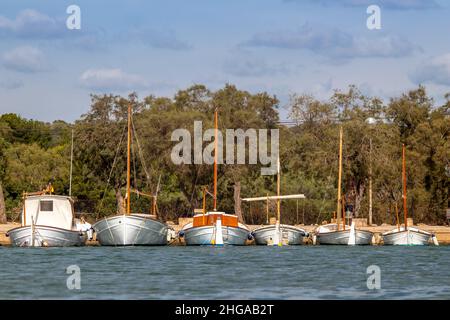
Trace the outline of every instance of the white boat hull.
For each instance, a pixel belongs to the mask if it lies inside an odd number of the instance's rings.
[[[202,226],[200,227],[193,227],[181,230],[182,235],[184,238],[186,245],[190,246],[201,245],[214,245],[215,235],[215,226]],[[221,226],[222,231],[223,243],[225,245],[234,245],[241,246],[245,245],[248,238],[250,234],[249,230],[241,227]]]
[[[348,245],[350,236],[350,229],[344,230],[328,232],[318,233],[316,235],[316,240],[318,244],[325,245]],[[355,230],[355,245],[370,245],[372,242],[373,233],[368,231],[359,230]]]
[[[395,231],[383,234],[383,239],[384,245],[429,245],[432,235],[428,233],[414,230],[402,230],[400,231]]]
[[[57,247],[84,246],[87,239],[87,236],[85,232],[76,231],[47,226],[36,225],[33,232],[32,226],[19,227],[8,231],[6,235],[10,238],[11,245],[18,247]]]
[[[167,237],[168,229],[167,225],[153,218],[140,215],[135,215],[122,215],[109,217],[99,221],[92,226],[95,231],[97,240],[101,246],[150,246],[167,245],[168,239]]]
[[[288,245],[299,245],[303,244],[303,238],[309,234],[304,230],[293,226],[285,225],[280,225],[281,236],[282,238],[281,240],[283,244]],[[257,245],[272,245],[275,238],[276,226],[274,225],[269,226],[264,226],[254,230],[252,233],[253,236]]]

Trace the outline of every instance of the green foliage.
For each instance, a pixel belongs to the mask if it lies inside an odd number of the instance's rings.
[[[328,101],[320,101],[309,95],[293,95],[289,104],[289,114],[295,126],[279,126],[278,99],[265,92],[252,94],[228,84],[218,91],[211,91],[202,85],[196,84],[184,90],[178,91],[173,98],[148,96],[140,100],[134,92],[127,97],[113,95],[92,95],[91,110],[73,124],[58,121],[47,123],[24,119],[14,114],[0,115],[0,181],[4,187],[9,217],[15,216],[22,191],[38,191],[51,181],[57,194],[67,194],[69,187],[70,148],[71,130],[74,129],[73,195],[77,198],[76,207],[79,211],[96,213],[98,217],[114,214],[118,209],[118,203],[125,194],[126,178],[126,120],[128,104],[133,107],[132,187],[146,193],[155,194],[160,175],[161,182],[158,198],[159,213],[163,220],[174,220],[179,217],[192,215],[193,209],[202,207],[202,186],[212,190],[212,177],[213,169],[211,165],[174,165],[170,157],[173,146],[171,135],[175,129],[184,128],[193,133],[193,121],[202,121],[204,130],[213,127],[213,115],[216,108],[219,112],[219,129],[233,128],[280,129],[280,147],[282,170],[282,194],[305,193],[307,200],[282,201],[282,222],[315,224],[331,218],[336,207],[339,125],[344,127],[343,192],[347,203],[354,204],[356,216],[368,217],[368,181],[372,164],[374,223],[393,223],[393,203],[401,204],[401,143],[407,144],[408,184],[408,208],[416,222],[443,223],[449,195],[450,135],[449,102],[437,107],[422,86],[384,104],[380,99],[363,95],[354,85],[343,91],[336,91]],[[218,209],[228,212],[234,211],[234,185],[238,180],[241,184],[241,197],[275,195],[276,181],[275,176],[260,176],[260,165],[219,165]],[[244,204],[242,208],[246,223],[266,223],[265,203]],[[133,194],[131,199],[133,212],[148,212],[151,207],[151,199]],[[377,118],[377,122],[373,124],[366,122],[369,117]],[[270,203],[270,216],[274,215],[275,205]],[[212,199],[208,196],[207,207],[212,209]]]

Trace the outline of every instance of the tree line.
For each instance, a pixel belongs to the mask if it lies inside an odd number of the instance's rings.
[[[292,95],[287,106],[290,120],[289,126],[279,120],[280,103],[277,97],[266,92],[250,93],[229,84],[214,92],[203,85],[194,85],[169,97],[148,96],[141,99],[134,93],[125,97],[113,94],[91,95],[90,110],[73,123],[58,121],[50,123],[25,119],[15,114],[0,115],[0,222],[4,223],[6,218],[18,222],[23,192],[42,190],[50,182],[58,194],[68,194],[71,145],[72,132],[74,141],[72,196],[76,199],[76,211],[87,213],[93,219],[121,212],[126,183],[126,145],[125,134],[128,104],[132,103],[133,113],[134,141],[132,149],[132,188],[155,195],[159,180],[158,211],[160,219],[176,221],[180,217],[192,216],[194,209],[202,207],[202,189],[205,185],[212,191],[212,166],[207,164],[173,165],[170,155],[175,142],[171,141],[171,133],[178,128],[193,130],[194,121],[203,121],[203,129],[213,128],[213,113],[216,108],[219,112],[219,129],[233,128],[280,129],[281,194],[304,193],[306,200],[287,200],[282,202],[282,223],[316,224],[331,218],[336,207],[339,127],[344,129],[343,172],[343,194],[347,203],[352,205],[356,217],[368,217],[368,180],[373,177],[373,223],[395,223],[395,203],[401,208],[401,145],[407,146],[408,209],[415,222],[441,224],[445,222],[445,210],[449,205],[450,167],[450,95],[446,95],[445,102],[439,105],[427,93],[424,87],[418,87],[386,102],[378,98],[365,95],[355,86],[350,86],[345,90],[336,90],[328,100],[324,101],[307,94]],[[218,206],[220,210],[233,213],[235,209],[235,192],[238,187],[241,198],[276,194],[276,176],[261,176],[261,165],[219,165],[218,184]],[[266,222],[266,203],[242,203],[244,221],[252,225]],[[151,199],[132,193],[132,208],[134,212],[148,212],[151,207]],[[274,216],[275,203],[268,208]],[[208,198],[207,205],[210,209],[212,200]]]

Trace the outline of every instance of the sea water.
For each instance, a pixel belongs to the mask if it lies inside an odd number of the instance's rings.
[[[381,246],[354,247],[342,246],[302,246],[280,247],[252,246],[242,247],[92,247],[70,248],[22,248],[0,247],[0,299],[450,299],[450,246],[409,247]]]

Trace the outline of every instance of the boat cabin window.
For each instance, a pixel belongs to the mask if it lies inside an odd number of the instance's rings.
[[[40,211],[45,211],[50,212],[48,211],[53,211],[53,201],[49,200],[43,200],[41,201],[40,202]]]

